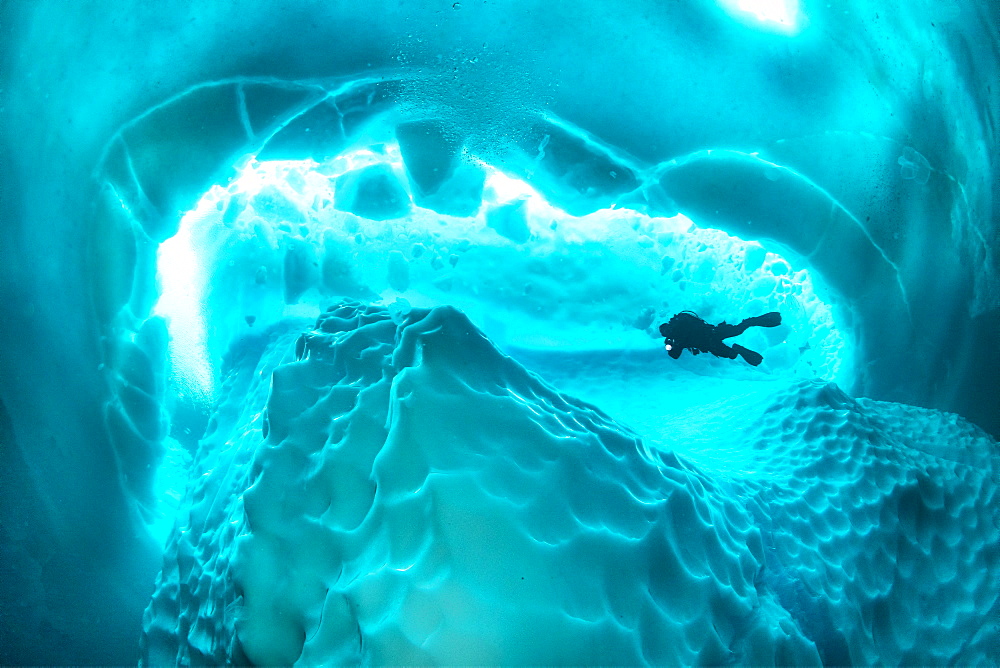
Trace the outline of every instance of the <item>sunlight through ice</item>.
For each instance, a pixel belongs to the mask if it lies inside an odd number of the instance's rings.
[[[801,27],[802,16],[799,7],[799,0],[721,0],[722,7],[738,18],[745,19],[747,14],[752,15],[762,27],[789,33],[797,32]]]
[[[207,332],[205,312],[205,270],[200,251],[206,231],[198,224],[213,213],[209,199],[204,197],[198,208],[185,215],[175,236],[163,242],[158,249],[157,271],[161,295],[154,308],[154,313],[165,318],[170,336],[169,346],[173,380],[188,393],[210,404],[216,393],[215,376],[207,348]]]

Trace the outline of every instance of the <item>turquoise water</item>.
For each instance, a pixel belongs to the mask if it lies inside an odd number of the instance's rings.
[[[666,3],[376,2],[347,6],[301,0],[281,4],[31,1],[0,5],[0,212],[0,664],[246,664],[994,665],[998,659],[998,485],[1000,282],[997,267],[998,10],[991,4],[693,0]],[[704,354],[669,358],[657,326],[684,309],[719,324],[779,310],[781,327],[751,329],[734,341],[764,355],[760,367]]]

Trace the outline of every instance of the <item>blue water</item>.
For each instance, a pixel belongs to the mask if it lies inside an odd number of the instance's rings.
[[[0,7],[0,664],[428,664],[995,665],[998,660],[998,482],[1000,288],[996,174],[1000,11],[992,3],[685,0],[671,3],[377,2],[356,5],[98,2],[30,1]],[[657,326],[686,309],[715,324],[780,311],[781,327],[751,329],[732,341],[764,355],[761,365],[688,353],[671,360]]]

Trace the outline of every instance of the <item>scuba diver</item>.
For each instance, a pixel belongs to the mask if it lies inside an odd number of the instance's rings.
[[[660,334],[665,337],[665,349],[673,359],[677,359],[685,348],[696,355],[702,352],[709,352],[718,357],[734,359],[739,355],[747,362],[755,367],[763,361],[762,355],[737,344],[727,345],[722,340],[744,333],[751,326],[768,327],[775,327],[781,324],[781,316],[779,312],[772,312],[759,316],[748,318],[735,325],[728,324],[724,321],[717,325],[711,325],[691,311],[684,311],[675,315],[667,322],[659,326]]]

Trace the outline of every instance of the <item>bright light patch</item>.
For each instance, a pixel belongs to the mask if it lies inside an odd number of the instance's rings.
[[[794,19],[798,9],[796,0],[740,0],[738,9],[753,14],[760,22],[770,22],[789,27],[794,26]]]
[[[535,190],[528,185],[525,181],[511,177],[496,169],[485,165],[487,173],[486,181],[487,193],[492,192],[494,203],[500,204],[520,199],[541,199]]]
[[[198,237],[204,234],[203,221],[215,211],[215,202],[210,196],[201,200],[199,207],[185,215],[175,236],[163,242],[158,249],[157,271],[161,294],[153,313],[165,317],[170,337],[169,352],[172,368],[172,379],[182,392],[187,392],[202,403],[210,405],[214,399],[216,388],[214,369],[210,361],[207,345],[207,329],[205,311],[206,269],[199,252]]]
[[[803,17],[799,5],[799,0],[720,0],[723,7],[736,18],[754,21],[757,27],[789,33],[797,32],[801,29]]]

